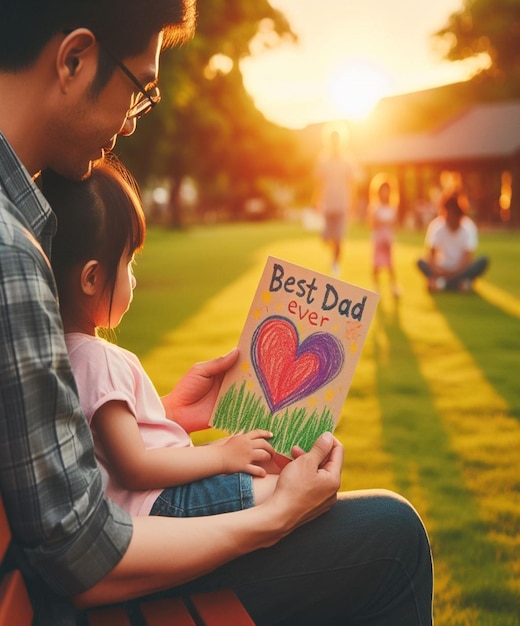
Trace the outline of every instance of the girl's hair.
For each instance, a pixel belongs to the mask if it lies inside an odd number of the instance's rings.
[[[71,269],[94,259],[101,263],[106,273],[106,282],[103,289],[109,289],[111,309],[119,261],[125,251],[130,256],[141,249],[144,243],[146,228],[144,215],[135,181],[123,165],[114,159],[105,159],[94,163],[89,177],[81,181],[69,180],[49,170],[42,173],[41,188],[57,217],[58,223],[57,232],[52,244],[51,260],[60,296],[65,300],[64,291],[68,274]]]
[[[387,185],[389,187],[390,195],[389,203],[394,207],[399,207],[399,184],[397,178],[393,174],[383,171],[381,171],[374,176],[370,182],[369,187],[369,213],[372,213],[380,202],[379,196],[379,192],[382,187]]]

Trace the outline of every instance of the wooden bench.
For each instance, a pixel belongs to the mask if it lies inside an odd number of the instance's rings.
[[[143,599],[138,605],[147,626],[165,626],[169,625],[182,626],[255,626],[253,621],[232,590],[223,590],[201,594],[195,594],[187,598],[178,597],[150,600]],[[0,582],[0,626],[32,626],[33,611],[27,590],[21,573],[17,570],[5,571],[4,561],[11,539],[11,532],[2,499],[0,499],[0,571],[2,575]],[[132,622],[123,605],[94,608],[87,612],[88,626],[132,626]]]
[[[11,540],[11,533],[8,522],[2,499],[0,497],[0,571],[2,575],[0,582],[0,626],[30,626],[33,618],[33,611],[22,575],[18,570],[4,572],[4,564],[5,556]]]
[[[188,598],[175,597],[148,601],[144,600],[140,603],[139,608],[147,626],[254,626],[254,623],[232,590],[228,590],[218,591],[192,595]],[[132,626],[132,622],[123,606],[95,609],[88,612],[88,626]]]

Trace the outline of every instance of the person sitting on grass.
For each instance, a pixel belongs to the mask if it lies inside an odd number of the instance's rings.
[[[440,224],[437,219],[431,230],[427,231],[425,240],[428,251],[426,258],[419,259],[417,264],[420,271],[426,276],[428,288],[431,292],[444,290],[461,291],[471,291],[473,280],[484,273],[488,265],[488,260],[484,255],[474,259],[474,254],[478,241],[476,229],[472,232],[462,223],[465,216],[461,194],[452,194],[443,203],[444,217]]]
[[[83,181],[71,181],[49,171],[44,174],[43,189],[58,218],[58,229],[53,244],[52,263],[57,282],[66,341],[82,407],[92,429],[97,460],[104,475],[107,495],[132,515],[160,515],[182,517],[209,515],[244,509],[264,501],[273,491],[277,476],[267,472],[261,465],[271,460],[273,449],[267,440],[273,435],[263,429],[219,440],[204,446],[193,446],[188,432],[208,427],[207,423],[193,423],[175,409],[175,395],[190,395],[195,387],[208,386],[206,400],[214,401],[212,379],[204,376],[203,365],[195,365],[172,392],[162,400],[134,354],[98,336],[98,328],[115,329],[130,306],[136,282],[132,269],[135,254],[144,244],[145,226],[143,211],[130,175],[121,164],[105,159],[94,164],[91,176]]]

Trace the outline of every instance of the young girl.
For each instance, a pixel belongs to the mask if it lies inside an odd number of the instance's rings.
[[[262,465],[271,461],[273,450],[267,440],[272,434],[262,429],[228,438],[203,446],[193,447],[188,432],[207,427],[207,416],[218,392],[211,361],[193,366],[169,395],[161,399],[135,355],[99,337],[97,328],[115,329],[129,307],[136,284],[132,269],[135,252],[142,248],[145,235],[145,221],[136,190],[129,175],[120,165],[104,160],[95,164],[89,178],[81,182],[66,180],[51,172],[43,173],[42,189],[58,218],[58,230],[52,246],[52,263],[58,287],[66,341],[82,407],[91,426],[97,458],[105,480],[107,495],[133,515],[201,516],[248,508],[263,501],[274,489],[277,476],[266,472]],[[180,407],[198,402],[200,407],[199,423],[184,414]],[[226,358],[228,368],[237,356],[231,353]]]
[[[385,181],[380,184],[377,193],[377,201],[372,211],[371,218],[373,253],[373,277],[376,288],[379,288],[379,277],[381,270],[386,268],[388,271],[394,296],[400,296],[400,291],[396,282],[396,278],[392,258],[392,248],[394,236],[394,229],[397,217],[397,212],[395,208],[390,202],[390,184]]]

